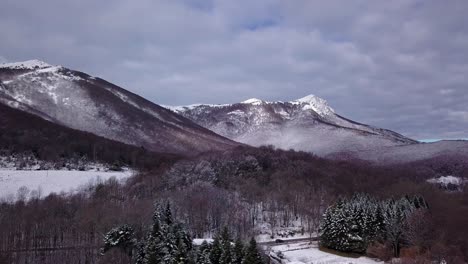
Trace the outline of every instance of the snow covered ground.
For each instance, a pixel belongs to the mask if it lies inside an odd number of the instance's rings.
[[[272,242],[278,239],[285,241],[290,240],[303,239],[307,239],[311,237],[310,233],[305,231],[305,227],[302,222],[300,218],[293,220],[286,226],[281,226],[280,223],[276,223],[275,227],[273,229],[271,225],[271,220],[268,220],[271,214],[269,211],[261,209],[259,214],[257,218],[257,222],[254,231],[256,234],[255,238],[257,242],[261,243]],[[316,234],[312,234],[312,238],[316,236]],[[280,220],[280,215],[276,217]]]
[[[205,240],[208,244],[212,244],[214,240],[215,239],[209,238],[195,238],[197,239],[193,239],[193,245],[198,246],[202,245],[202,244]]]
[[[265,234],[256,235],[255,238],[255,240],[259,243],[272,242],[277,240],[278,239],[284,241],[292,240],[303,239],[305,240],[310,238],[311,237],[309,233],[304,233],[303,235],[301,234],[297,234],[292,236],[282,237],[278,237],[271,238],[271,235]],[[312,234],[312,237],[316,237],[316,234]]]
[[[270,255],[274,257],[274,259],[279,260],[275,263],[313,264],[323,264],[327,263],[340,264],[371,264],[384,263],[365,257],[353,258],[340,256],[327,252],[321,251],[316,243],[311,244],[307,243],[294,243],[296,244],[291,244],[275,246],[271,248]]]
[[[129,170],[119,172],[109,171],[79,171],[57,170],[0,170],[0,199],[7,201],[14,201],[19,198],[18,194],[22,193],[25,197],[27,199],[34,196],[44,197],[52,193],[71,192],[77,191],[81,187],[85,186],[89,184],[94,184],[100,181],[104,181],[114,177],[118,180],[121,181],[131,176],[133,172]]]
[[[464,185],[468,184],[468,179],[450,175],[448,176],[442,176],[435,178],[428,179],[427,182],[436,185],[440,188],[447,191],[452,192],[460,191],[463,189]]]
[[[450,176],[440,176],[442,177],[428,179],[427,182],[440,185],[446,187],[449,185],[453,185],[458,186],[462,185],[465,181],[461,178],[459,177],[448,175]]]

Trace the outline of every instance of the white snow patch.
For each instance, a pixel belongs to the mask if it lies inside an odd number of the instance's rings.
[[[234,110],[236,111],[232,111],[227,114],[230,115],[236,115],[241,116],[245,115],[245,112],[244,112],[240,110]]]
[[[260,105],[264,103],[265,102],[261,100],[256,98],[252,98],[241,102],[243,104],[249,104],[256,105]]]
[[[276,259],[281,259],[281,263],[309,264],[319,263],[352,264],[370,264],[385,263],[378,261],[365,257],[353,258],[340,256],[327,252],[321,251],[318,247],[317,243],[310,244],[308,243],[298,243],[294,244],[289,244],[271,247],[270,256],[272,256]]]
[[[30,104],[33,102],[27,98],[22,94],[15,94],[13,97],[16,101],[21,103]]]
[[[309,95],[304,97],[290,102],[290,103],[295,104],[302,104],[303,106],[303,110],[312,110],[319,114],[319,115],[324,116],[334,114],[334,110],[328,105],[327,101],[321,98],[314,95]]]
[[[50,66],[46,68],[42,68],[36,71],[38,73],[55,73],[61,69],[63,69],[63,67],[59,66]]]
[[[200,239],[193,239],[193,240],[192,244],[198,246],[202,245],[202,244],[205,240],[208,244],[212,244],[214,240],[215,239],[207,238],[202,238]]]
[[[29,61],[17,62],[0,64],[0,68],[20,69],[37,69],[37,68],[41,69],[50,67],[53,65],[50,65],[42,61],[36,60],[27,60]]]
[[[12,200],[13,201],[17,199],[18,190],[24,186],[28,191],[27,198],[31,197],[33,191],[38,191],[42,198],[52,193],[62,193],[60,192],[72,193],[78,191],[80,187],[90,183],[94,183],[107,180],[113,177],[120,181],[124,180],[133,175],[133,172],[129,170],[120,172],[102,171],[78,171],[56,170],[41,170],[37,171],[27,170],[0,170],[0,199]]]
[[[459,177],[448,175],[450,176],[440,176],[442,177],[428,179],[427,182],[440,185],[446,187],[449,185],[453,185],[458,186],[462,185],[464,181]]]
[[[255,236],[255,240],[260,243],[271,242],[273,242],[279,239],[286,242],[292,240],[298,240],[300,239],[305,240],[310,239],[311,235],[312,237],[316,237],[318,235],[315,233],[311,234],[306,232],[303,234],[296,234],[292,236],[284,237],[276,236],[273,238],[272,239],[270,234],[260,234]]]

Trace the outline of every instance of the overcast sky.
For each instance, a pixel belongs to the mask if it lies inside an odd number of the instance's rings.
[[[417,0],[368,1],[258,0],[209,1],[205,0],[161,1],[151,0],[76,1],[55,0],[2,0],[0,11],[0,61],[18,61],[36,58],[52,64],[59,64],[104,78],[159,104],[174,105],[198,103],[232,103],[254,97],[266,100],[290,100],[313,94],[324,98],[340,114],[357,121],[394,130],[416,139],[433,138],[468,138],[468,0],[437,1]]]

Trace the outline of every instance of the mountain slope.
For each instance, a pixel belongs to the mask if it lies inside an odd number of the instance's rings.
[[[311,95],[289,102],[268,102],[257,99],[250,99],[240,103],[221,105],[207,105],[203,104],[177,107],[167,107],[200,125],[233,140],[255,146],[264,145],[273,145],[280,148],[307,151],[322,155],[345,151],[355,151],[400,145],[413,144],[417,142],[389,130],[377,128],[352,121],[339,115],[322,98]]]
[[[464,140],[445,140],[437,142],[395,146],[356,152],[346,154],[345,157],[339,157],[339,153],[336,158],[347,158],[346,156],[381,164],[398,164],[429,160],[434,160],[434,163],[450,160],[454,163],[463,163],[468,165],[468,141]]]
[[[29,160],[30,157],[42,161],[50,162],[59,168],[63,166],[65,162],[98,162],[111,165],[120,163],[137,168],[154,168],[159,164],[178,159],[178,155],[151,152],[146,149],[111,140],[90,133],[69,128],[43,119],[33,114],[10,107],[6,105],[0,104],[0,157],[19,157],[24,156],[27,158],[21,162],[25,163],[36,162],[33,160]]]
[[[12,63],[0,65],[0,103],[34,114],[52,122],[72,128],[93,133],[97,135],[129,144],[140,146],[159,152],[182,153],[188,154],[212,150],[222,150],[239,145],[198,125],[189,120],[106,81],[86,74],[59,66],[53,66],[39,61],[33,60],[19,63]]]

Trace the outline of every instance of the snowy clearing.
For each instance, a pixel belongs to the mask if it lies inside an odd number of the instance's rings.
[[[202,245],[202,244],[205,240],[208,244],[212,244],[214,240],[215,239],[209,238],[195,238],[197,239],[193,239],[193,245],[198,246]]]
[[[298,243],[294,244],[281,245],[272,247],[270,254],[274,259],[282,261],[277,263],[311,264],[321,264],[330,263],[337,264],[341,263],[346,264],[369,264],[384,263],[365,257],[354,258],[350,257],[345,257],[322,251],[318,247],[317,243],[310,244],[308,243]]]
[[[308,232],[305,232],[306,228],[303,223],[299,217],[296,219],[289,222],[287,226],[279,224],[279,221],[276,223],[274,228],[272,228],[271,223],[271,219],[269,219],[270,212],[266,210],[260,209],[259,212],[261,212],[257,217],[257,222],[254,230],[256,234],[255,238],[257,242],[262,243],[274,242],[278,239],[284,241],[302,239],[309,239],[310,237],[314,237],[318,236],[314,233],[312,235]]]
[[[305,239],[303,240],[310,239],[311,235],[309,233],[305,233],[304,235],[299,234],[291,236],[285,237],[277,237],[271,238],[271,235],[265,234],[256,235],[255,238],[255,239],[258,243],[262,243],[273,242],[277,240],[287,241],[292,240]],[[312,237],[316,237],[316,233],[312,234]]]
[[[10,201],[14,201],[18,199],[18,190],[21,188],[26,199],[39,195],[40,197],[44,197],[52,193],[57,193],[66,192],[68,193],[77,191],[79,188],[89,184],[94,184],[98,182],[107,180],[113,177],[120,181],[121,181],[133,175],[133,172],[129,170],[117,172],[109,171],[79,171],[57,170],[40,170],[36,171],[30,170],[0,170],[0,199]],[[28,189],[22,188],[23,186]]]
[[[450,176],[440,176],[442,177],[428,179],[427,182],[440,185],[446,187],[451,184],[451,185],[455,185],[458,186],[463,184],[464,182],[464,180],[462,178],[454,176],[448,175]]]

